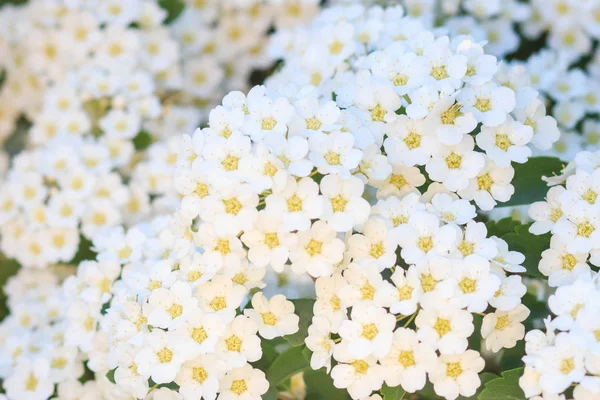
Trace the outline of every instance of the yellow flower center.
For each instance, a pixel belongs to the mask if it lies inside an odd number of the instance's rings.
[[[560,372],[566,375],[567,375],[572,372],[575,368],[574,358],[568,358],[562,360],[560,366]]]
[[[158,359],[160,363],[168,363],[172,361],[173,355],[172,351],[169,349],[165,347],[160,350],[156,353]]]
[[[307,119],[306,120],[306,128],[310,130],[319,130],[322,125],[321,121],[320,121],[314,117],[312,117]]]
[[[200,383],[202,383],[206,380],[208,376],[207,372],[204,368],[200,367],[194,367],[192,370],[192,375],[193,379],[194,379]]]
[[[408,183],[404,176],[402,175],[392,174],[390,177],[390,183],[396,187],[396,188],[401,189],[408,184]]]
[[[578,235],[583,237],[588,238],[591,236],[594,231],[594,227],[593,226],[590,222],[586,221],[582,223],[580,223],[577,227],[577,233]]]
[[[451,331],[451,325],[449,320],[447,319],[440,318],[438,317],[434,325],[434,329],[438,334],[440,338],[447,334],[447,333]]]
[[[183,307],[179,304],[172,304],[167,311],[173,320],[174,319],[182,315]]]
[[[239,396],[243,393],[247,391],[247,385],[245,380],[234,380],[231,385],[230,390],[234,393]]]
[[[499,317],[498,316],[497,321],[495,327],[496,330],[503,330],[509,325],[510,321],[508,315],[504,315]]]
[[[220,311],[226,308],[227,305],[225,297],[221,296],[215,296],[209,304],[211,308],[215,311]]]
[[[272,177],[276,174],[278,170],[276,166],[272,163],[271,162],[267,162],[264,167],[264,172],[263,170],[264,175],[271,177]]]
[[[33,391],[32,392],[36,390],[39,382],[37,378],[32,374],[31,373],[25,381],[25,390],[29,391]]]
[[[551,210],[550,218],[552,222],[555,222],[562,217],[563,213],[561,209],[559,208],[555,208]]]
[[[345,198],[340,195],[337,196],[332,198],[331,199],[331,205],[334,212],[343,212],[348,202]]]
[[[426,293],[434,290],[438,282],[431,274],[421,274],[420,279],[422,291]]]
[[[370,323],[363,326],[362,335],[364,337],[369,340],[373,339],[377,336],[379,332],[377,327],[374,323]]]
[[[375,288],[371,285],[369,283],[365,283],[361,288],[362,299],[365,300],[371,300],[374,298],[375,292]]]
[[[248,280],[245,274],[240,272],[241,273],[237,273],[232,279],[232,281],[240,285],[244,285],[247,281]]]
[[[463,114],[459,111],[461,110],[461,106],[459,103],[455,103],[449,108],[445,111],[441,113],[440,118],[441,122],[446,125],[451,125],[455,123],[456,118],[460,117]]]
[[[237,198],[230,198],[232,199],[222,200],[223,204],[224,204],[226,213],[236,215],[240,212],[242,208],[242,204],[240,202]]]
[[[264,118],[261,122],[261,128],[264,130],[271,130],[276,126],[277,122],[274,118],[270,117],[266,117],[268,118]]]
[[[445,64],[441,66],[436,66],[431,68],[430,74],[434,79],[439,80],[445,79],[449,77]]]
[[[340,156],[338,153],[332,152],[327,152],[324,156],[324,157],[326,161],[329,165],[340,165]]]
[[[577,262],[577,260],[574,255],[570,254],[567,254],[562,257],[562,267],[567,270],[571,271],[576,266]]]
[[[445,160],[448,168],[451,169],[459,169],[462,163],[462,156],[459,155],[453,152],[447,156]]]
[[[205,197],[209,194],[208,185],[204,183],[198,183],[194,191],[195,194],[201,199]]]
[[[412,295],[414,288],[408,285],[406,285],[399,288],[398,289],[398,293],[400,300],[405,301],[405,300],[409,300],[412,296]]]
[[[382,242],[378,242],[371,245],[370,251],[369,253],[373,258],[378,259],[385,254],[385,250],[384,246]]]
[[[271,312],[267,312],[262,314],[262,319],[264,323],[264,324],[273,326],[274,325],[275,325],[277,321],[277,317]]]
[[[224,239],[219,239],[214,249],[214,250],[219,252],[223,255],[226,255],[230,253],[230,245],[228,240]]]
[[[476,290],[477,286],[477,281],[469,278],[463,278],[459,284],[459,286],[463,293],[468,294],[468,293],[472,293]]]
[[[341,308],[341,302],[340,298],[336,295],[332,295],[330,299],[330,304],[333,310],[335,311],[339,311]]]
[[[460,244],[459,243],[458,249],[464,257],[473,254],[474,250],[474,243],[463,240]]]
[[[191,336],[194,341],[198,343],[203,343],[208,337],[208,335],[204,327],[198,327],[192,329],[192,334]]]
[[[398,360],[401,365],[406,368],[412,367],[412,366],[416,365],[415,359],[413,351],[408,351],[404,350],[399,352]]]
[[[230,154],[223,160],[221,164],[226,171],[233,171],[238,169],[239,158],[234,156]]]
[[[433,241],[431,236],[427,236],[425,237],[420,237],[417,242],[417,247],[422,251],[427,254],[433,247]]]
[[[323,243],[319,241],[312,239],[311,239],[305,248],[306,252],[312,257],[321,254],[322,250]]]
[[[497,134],[495,140],[495,145],[499,148],[504,151],[507,151],[513,144],[507,134]]]
[[[404,139],[404,141],[407,147],[412,150],[413,149],[420,147],[421,143],[421,135],[415,132],[410,132]]]
[[[590,204],[595,204],[598,194],[590,189],[589,189],[582,195],[582,199],[586,201]]]
[[[270,233],[265,233],[264,238],[264,243],[268,248],[272,249],[279,246],[280,244],[277,233],[273,232],[268,232]]]
[[[334,40],[334,41],[330,43],[328,47],[329,49],[330,54],[335,55],[336,55],[340,54],[343,49],[344,46],[343,43],[338,40]]]
[[[240,352],[242,343],[242,341],[238,336],[234,335],[231,336],[225,340],[226,346],[229,351],[236,352]]]
[[[451,363],[447,363],[446,368],[446,375],[451,378],[455,379],[459,377],[463,372],[461,365],[459,362],[455,362]]]
[[[474,107],[481,112],[485,112],[490,111],[492,107],[490,99],[484,98],[477,98]]]
[[[202,274],[200,271],[192,271],[188,273],[187,278],[188,282],[194,282],[199,279],[201,278]]]
[[[53,358],[51,362],[51,367],[55,369],[64,369],[67,364],[67,359],[63,357],[55,357],[57,358]]]
[[[302,210],[303,208],[303,201],[295,194],[292,195],[292,196],[287,199],[287,207],[289,212],[298,212]]]
[[[371,116],[373,121],[379,122],[383,122],[385,117],[386,113],[385,109],[379,104],[378,104],[373,108],[371,110]]]
[[[368,363],[366,361],[362,360],[356,360],[351,363],[355,370],[355,373],[360,374],[364,374],[368,371],[369,367]]]
[[[477,177],[477,181],[478,189],[481,190],[489,191],[491,188],[494,182],[489,173],[485,174]]]
[[[392,82],[394,85],[395,86],[405,86],[408,81],[408,76],[404,74],[400,73],[397,73],[392,80]]]

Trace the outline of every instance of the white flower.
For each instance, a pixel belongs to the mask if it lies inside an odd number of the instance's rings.
[[[384,132],[388,135],[384,142],[384,147],[391,163],[402,163],[408,166],[421,165],[425,165],[430,158],[436,151],[439,145],[436,139],[427,128],[423,120],[412,119],[405,115],[400,115],[397,119],[387,124]]]
[[[319,185],[310,178],[304,178],[298,181],[289,176],[287,186],[280,192],[274,193],[266,198],[266,213],[282,218],[282,229],[289,231],[296,230],[305,231],[310,228],[310,219],[315,219],[321,216],[323,211],[323,201],[321,196],[319,196]]]
[[[363,303],[359,303],[352,308],[350,319],[342,321],[338,333],[348,347],[348,352],[352,357],[361,359],[371,355],[378,357],[382,357],[386,355],[391,347],[393,332],[396,321],[394,316],[388,313],[385,309]]]
[[[248,364],[242,365],[242,367],[230,370],[220,382],[219,399],[224,400],[260,400],[269,388],[269,384],[263,372],[254,368]]]
[[[7,395],[13,398],[25,398],[35,400],[41,400],[49,398],[52,394],[54,390],[54,384],[49,378],[49,374],[50,370],[48,361],[41,357],[31,360],[24,360],[17,365],[10,377],[4,381],[4,385]]]
[[[377,359],[373,356],[362,359],[354,357],[349,353],[349,349],[343,341],[335,346],[334,351],[334,357],[339,363],[332,369],[331,374],[334,385],[338,388],[346,388],[353,399],[361,399],[368,396],[374,391],[380,389],[383,383],[384,376],[382,367],[377,363]]]
[[[380,271],[393,266],[396,260],[397,239],[390,235],[385,223],[381,218],[370,218],[364,225],[362,234],[356,234],[351,236],[348,240],[348,249],[354,261],[366,267],[374,267]]]
[[[220,359],[224,360],[227,364],[229,368],[238,368],[242,366],[247,362],[253,362],[259,360],[262,355],[262,349],[260,345],[260,338],[256,335],[258,327],[253,320],[245,316],[241,315],[234,318],[228,325],[217,344],[216,351]]]
[[[408,279],[405,275],[405,269],[397,268],[392,275],[391,279],[397,290],[394,296],[394,300],[390,306],[390,312],[394,314],[411,315],[417,310],[417,306],[420,300],[421,295],[423,291],[421,285]]]
[[[529,215],[535,222],[531,225],[530,230],[533,234],[540,235],[548,232],[554,229],[555,224],[560,220],[566,218],[564,215],[562,200],[562,194],[566,189],[562,186],[553,186],[548,191],[546,197],[546,201],[541,201],[531,204],[528,213]]]
[[[514,193],[515,188],[511,185],[514,175],[514,170],[511,166],[504,168],[499,166],[486,157],[486,163],[482,170],[473,178],[469,182],[468,186],[457,193],[462,197],[469,200],[474,200],[477,205],[484,211],[492,210],[497,203],[496,201],[507,202],[511,198]]]
[[[586,263],[589,253],[570,253],[567,249],[567,245],[557,236],[552,236],[550,243],[550,248],[543,251],[541,255],[542,257],[539,263],[539,270],[543,275],[548,277],[548,282],[549,286],[554,287],[562,286],[574,283],[576,280],[581,279],[587,280],[591,279],[591,271],[590,266]]]
[[[318,172],[322,174],[336,173],[345,178],[349,176],[351,171],[357,167],[361,159],[362,153],[359,149],[353,147],[355,139],[350,132],[335,131],[326,135],[316,136],[312,136],[309,142],[310,147],[309,158],[317,168]]]
[[[515,97],[515,93],[512,89],[490,82],[479,86],[470,86],[461,91],[458,96],[458,100],[463,106],[465,110],[472,112],[477,120],[482,122],[485,127],[494,127],[503,123],[508,115],[515,107],[516,102]]]
[[[150,294],[147,304],[144,305],[143,310],[148,319],[148,324],[161,328],[169,328],[186,319],[187,315],[194,312],[197,305],[198,300],[192,296],[191,286],[184,282],[176,281],[169,289],[161,288],[156,289]]]
[[[477,121],[471,112],[463,112],[460,104],[455,103],[454,95],[440,99],[436,104],[425,119],[425,128],[429,131],[435,133],[437,139],[445,145],[455,145],[461,142],[464,136],[473,131],[477,125]]]
[[[527,145],[531,140],[533,135],[533,131],[530,127],[512,119],[512,117],[507,116],[503,124],[493,127],[482,126],[481,133],[477,135],[477,145],[484,150],[490,159],[500,167],[510,167],[511,162],[525,163],[531,155],[531,150]]]
[[[434,349],[439,350],[441,354],[459,354],[465,351],[467,347],[467,339],[473,332],[474,328],[472,315],[467,311],[460,309],[457,303],[448,301],[446,304],[438,303],[434,306],[422,309],[417,315],[415,322],[417,329],[417,334],[420,341]]]
[[[266,339],[272,339],[276,337],[293,334],[298,331],[299,317],[294,312],[294,304],[286,299],[284,295],[277,295],[268,300],[262,293],[258,292],[251,298],[252,309],[245,309],[244,314],[253,320],[258,326],[258,331],[260,335]]]
[[[175,381],[179,386],[179,392],[185,400],[190,400],[199,398],[203,398],[207,400],[215,400],[219,389],[220,380],[224,377],[226,370],[226,366],[224,362],[218,359],[215,355],[207,354],[199,357],[191,361],[184,363],[180,371],[176,376]]]
[[[483,319],[481,331],[487,349],[496,352],[503,348],[511,348],[515,346],[517,342],[523,338],[525,334],[525,329],[522,323],[529,315],[530,311],[523,305],[519,305],[510,311],[497,311],[486,315]]]
[[[229,322],[234,318],[237,309],[241,303],[243,298],[246,294],[246,288],[233,282],[231,279],[221,275],[216,275],[213,280],[204,284],[197,290],[196,294],[199,299],[199,306],[206,312],[213,312],[220,316],[224,321]]]
[[[394,333],[392,347],[386,357],[379,360],[385,369],[385,382],[390,387],[394,387],[399,385],[408,392],[412,393],[423,388],[426,382],[426,371],[430,370],[436,361],[436,355],[434,351],[424,344],[420,343],[415,332],[406,328],[398,328]]]
[[[476,351],[472,350],[468,350],[461,354],[451,355],[441,355],[437,360],[437,362],[430,371],[430,378],[434,386],[435,393],[449,400],[454,400],[460,395],[467,397],[474,395],[481,382],[478,373],[483,370],[485,363]]]
[[[328,374],[331,368],[331,358],[333,354],[333,349],[335,344],[330,335],[331,331],[331,326],[328,318],[321,316],[314,316],[308,330],[308,335],[305,340],[306,345],[312,352],[310,363],[312,369],[316,370],[326,366]]]
[[[307,271],[311,276],[315,277],[331,275],[336,264],[342,261],[345,246],[343,242],[336,237],[336,232],[325,222],[319,220],[313,224],[309,230],[305,232],[299,232],[297,235],[297,245],[290,253],[290,258],[292,262],[292,269],[297,275]]]
[[[152,379],[155,383],[168,383],[174,380],[187,356],[185,348],[183,345],[177,343],[175,339],[176,336],[172,333],[157,329],[145,335],[144,346],[142,350],[135,356],[135,364],[137,365],[139,373]]]
[[[600,229],[598,229],[600,222],[600,212],[598,208],[590,206],[584,206],[577,204],[568,203],[563,206],[563,210],[566,218],[557,221],[555,227],[555,233],[567,246],[567,250],[573,253],[584,253],[590,251],[593,247],[600,239]]]
[[[241,238],[245,245],[249,247],[248,254],[248,259],[254,264],[261,267],[269,265],[277,272],[282,272],[285,265],[288,259],[290,250],[296,247],[297,240],[296,236],[282,229],[281,220],[275,217],[270,216],[263,211],[258,213],[258,218],[252,229],[244,232]]]
[[[456,281],[457,286],[454,298],[457,299],[461,306],[466,308],[470,312],[483,312],[487,308],[488,300],[492,298],[500,286],[500,279],[495,274],[491,274],[489,261],[476,256],[472,256],[461,260],[454,261],[454,270],[452,275]]]
[[[444,254],[448,252],[450,248],[456,244],[458,239],[457,232],[453,226],[448,225],[440,227],[440,221],[435,215],[425,212],[416,212],[410,218],[407,226],[403,231],[403,235],[399,238],[401,249],[401,257],[408,263],[415,263],[435,256]]]
[[[369,204],[362,196],[364,189],[364,184],[359,178],[352,176],[346,179],[342,179],[337,175],[331,174],[323,177],[320,183],[320,189],[324,199],[324,206],[322,218],[334,229],[339,232],[345,232],[350,230],[354,227],[361,227],[365,222],[369,215],[370,208]]]
[[[186,353],[190,355],[209,354],[215,351],[217,343],[225,332],[226,326],[225,322],[215,314],[209,313],[203,313],[200,309],[196,309],[186,317],[185,321],[174,328],[173,331],[175,339],[185,347]]]
[[[315,283],[316,299],[313,310],[315,316],[324,316],[330,323],[331,332],[336,333],[341,321],[347,318],[347,308],[351,305],[349,301],[344,301],[340,295],[340,290],[348,284],[342,275],[338,273],[331,276],[326,276],[318,278]]]
[[[470,179],[475,177],[483,169],[485,162],[484,157],[479,153],[473,151],[474,145],[474,139],[470,136],[464,136],[461,142],[452,146],[444,146],[438,155],[434,156],[426,165],[426,169],[431,179],[443,183],[450,191],[458,191],[467,188]]]

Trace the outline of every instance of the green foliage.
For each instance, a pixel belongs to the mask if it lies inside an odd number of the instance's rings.
[[[492,221],[488,221],[486,225],[488,229],[488,236],[494,235],[506,241],[511,251],[516,251],[522,253],[525,257],[525,261],[522,265],[527,269],[526,274],[527,276],[539,278],[544,276],[538,271],[538,265],[541,258],[541,253],[550,247],[550,234],[540,235],[535,235],[529,232],[529,224],[522,224],[509,218],[505,218],[497,222]]]
[[[7,300],[6,294],[4,291],[8,279],[17,273],[19,268],[19,264],[15,260],[6,258],[0,255],[0,317],[0,321],[4,319],[8,314],[8,310],[6,302]]]
[[[525,395],[519,386],[519,379],[523,373],[523,368],[517,368],[511,370],[505,371],[501,373],[502,376],[491,380],[485,383],[485,388],[479,395],[477,399],[480,400],[521,400],[525,399]]]
[[[169,24],[177,18],[181,13],[185,7],[185,3],[181,0],[159,0],[158,2],[161,7],[167,12],[167,16],[165,20],[165,23]]]
[[[106,377],[110,382],[114,384],[115,383],[115,379],[114,377],[116,369],[117,368],[110,370],[106,373]]]
[[[312,320],[313,313],[314,299],[299,299],[297,300],[291,300],[294,304],[295,308],[295,312],[299,317],[300,319],[298,332],[292,335],[285,336],[285,338],[289,344],[293,347],[303,345],[304,341],[308,334],[307,332]]]
[[[309,363],[303,354],[304,346],[295,346],[297,347],[292,347],[278,355],[266,371],[266,376],[272,388],[280,385],[297,373],[309,368]]]
[[[403,399],[406,393],[405,389],[404,391],[400,386],[390,388],[390,387],[385,384],[384,384],[380,392],[383,398],[383,400],[399,400]]]
[[[513,163],[515,174],[512,184],[515,189],[515,193],[511,199],[505,203],[498,203],[497,207],[512,206],[530,204],[537,201],[543,200],[548,190],[547,183],[542,180],[543,175],[548,177],[560,174],[563,168],[564,162],[557,158],[553,157],[532,157],[524,164]]]

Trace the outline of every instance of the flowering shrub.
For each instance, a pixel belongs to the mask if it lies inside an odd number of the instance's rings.
[[[0,386],[8,399],[358,399],[478,399],[569,398],[584,400],[598,398],[597,324],[597,152],[580,152],[567,166],[555,156],[564,138],[559,129],[588,130],[594,122],[594,63],[577,64],[586,47],[574,52],[554,39],[575,30],[595,41],[592,21],[576,28],[559,1],[552,4],[560,19],[537,3],[486,1],[403,1],[404,7],[350,4],[318,9],[315,1],[234,1],[228,2],[36,2],[3,11],[7,78],[0,99],[25,83],[25,74],[39,80],[28,95],[36,101],[10,104],[0,127],[12,132],[17,116],[23,113],[31,123],[25,150],[16,154],[0,190],[1,250],[23,266],[5,285],[9,315],[0,323]],[[524,62],[513,59],[527,39],[546,29],[551,46]],[[281,60],[264,83],[244,92],[252,70],[268,68],[275,59]],[[527,207],[533,223],[495,218],[515,206]],[[85,47],[67,46],[65,31],[90,40]],[[25,17],[35,32],[30,39],[12,19]],[[545,19],[538,30],[531,21],[540,11]],[[564,7],[590,11],[575,1]]]

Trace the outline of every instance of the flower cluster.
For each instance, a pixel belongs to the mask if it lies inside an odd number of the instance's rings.
[[[548,304],[553,315],[545,320],[546,332],[535,330],[528,332],[525,338],[526,342],[525,371],[519,382],[527,398],[565,398],[564,392],[572,388],[572,395],[568,397],[577,400],[596,399],[600,394],[600,318],[600,289],[596,275],[594,279],[577,280],[572,283],[559,287],[549,299]]]
[[[11,313],[0,325],[2,344],[0,352],[0,375],[6,395],[11,399],[48,399],[57,391],[59,398],[102,398],[104,385],[102,381],[90,381],[82,385],[77,379],[84,374],[86,356],[78,347],[75,341],[81,333],[87,334],[87,329],[72,331],[69,319],[74,318],[81,318],[81,325],[93,327],[93,320],[88,320],[74,308],[70,308],[71,303],[63,291],[59,277],[72,272],[64,267],[56,267],[57,271],[48,269],[39,271],[24,268],[14,277],[9,280],[5,288]]]
[[[548,278],[548,284],[552,287],[559,287],[572,284],[578,280],[591,281],[593,273],[590,265],[600,266],[600,202],[598,198],[600,194],[600,152],[579,152],[565,169],[563,175],[547,179],[554,186],[550,188],[544,201],[534,203],[530,206],[529,215],[535,221],[530,228],[530,232],[537,235],[552,233],[550,248],[544,251],[539,265],[540,272]]]
[[[532,0],[532,15],[521,27],[524,34],[529,38],[537,38],[544,34],[548,34],[547,42],[549,46],[559,52],[562,59],[568,62],[572,62],[590,53],[593,45],[600,37],[600,4],[594,1],[576,0]]]

